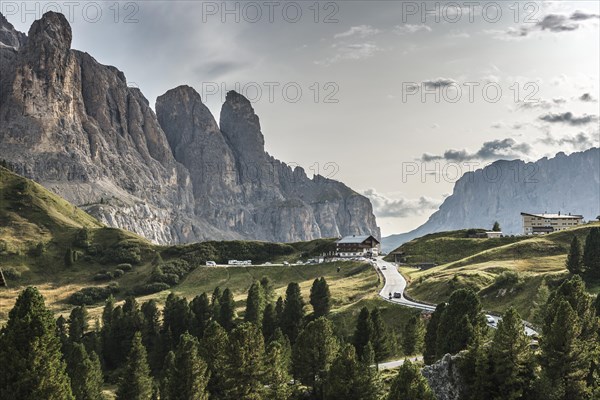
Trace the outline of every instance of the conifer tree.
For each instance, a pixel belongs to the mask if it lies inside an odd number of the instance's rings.
[[[153,384],[147,359],[146,351],[142,343],[141,333],[137,332],[134,336],[132,341],[131,346],[117,390],[117,400],[150,400],[153,392]]]
[[[265,362],[265,351],[263,338],[261,332],[255,324],[249,323],[243,323],[231,331],[229,338],[229,344],[228,359],[226,367],[226,376],[225,399],[232,400],[244,399],[253,400],[259,400],[263,398],[265,387],[265,375],[266,371]]]
[[[168,383],[166,389],[169,400],[208,400],[208,395],[207,386],[209,377],[206,364],[198,354],[198,343],[197,339],[188,333],[184,333],[181,337],[178,345],[169,375]]]
[[[492,231],[496,232],[500,232],[501,230],[501,229],[500,225],[498,221],[495,221],[493,225]]]
[[[170,330],[173,341],[171,348],[174,348],[178,342],[181,335],[190,329],[191,317],[190,309],[186,299],[183,297],[179,297],[172,293],[170,293],[167,297],[163,311],[163,332]]]
[[[190,330],[192,334],[198,338],[203,338],[204,332],[211,320],[212,316],[211,306],[208,297],[208,296],[205,292],[200,295],[195,297],[190,303],[190,308],[192,316],[191,321],[191,325]]]
[[[69,345],[69,350],[66,356],[67,365],[67,369],[71,382],[71,388],[76,400],[103,400],[102,390],[103,378],[99,359],[95,352],[88,353],[83,344],[75,342]]]
[[[163,358],[162,357],[160,331],[161,333],[160,314],[156,301],[152,299],[142,304],[141,308],[141,312],[143,316],[143,320],[141,332],[143,344],[147,351],[150,366],[153,373],[157,373],[161,369]]]
[[[69,337],[72,342],[76,342],[80,343],[82,341],[84,334],[88,327],[88,314],[86,308],[83,306],[79,306],[74,308],[71,312],[68,320],[69,330]]]
[[[331,307],[331,297],[329,287],[324,277],[315,279],[313,283],[310,293],[310,304],[312,305],[315,319],[329,314]]]
[[[268,346],[266,352],[266,370],[265,381],[267,384],[267,390],[265,394],[265,399],[274,400],[288,400],[291,394],[291,388],[289,384],[291,378],[290,371],[291,367],[290,362],[289,348],[285,346],[289,346],[289,342],[273,340]]]
[[[304,315],[304,301],[302,297],[299,285],[293,282],[288,285],[286,292],[286,297],[283,306],[280,325],[282,330],[288,337],[293,345],[294,344],[303,324]]]
[[[541,349],[540,362],[542,369],[542,379],[543,385],[560,399],[584,399],[591,395],[594,389],[593,384],[589,379],[592,363],[598,351],[597,335],[599,327],[592,300],[588,295],[581,277],[577,275],[562,283],[556,291],[551,294],[545,308],[542,330],[543,339],[540,344]]]
[[[364,306],[360,311],[357,321],[356,328],[353,337],[353,344],[359,357],[362,357],[363,352],[366,345],[370,342],[373,335],[373,325],[370,316],[369,310]]]
[[[264,310],[262,322],[262,330],[263,336],[266,342],[270,342],[272,339],[276,329],[278,328],[277,319],[275,308],[272,304],[267,304]]]
[[[208,389],[212,398],[219,399],[223,398],[225,390],[225,372],[228,360],[229,342],[227,333],[216,321],[212,321],[205,331],[204,336],[200,342],[200,354],[207,364],[210,375],[208,385]]]
[[[446,307],[446,303],[441,303],[437,305],[435,310],[432,314],[428,324],[427,325],[424,343],[424,353],[423,355],[425,364],[428,365],[432,364],[438,359],[437,354],[437,334],[440,320],[443,313]]]
[[[282,317],[284,308],[284,301],[282,297],[281,296],[276,300],[275,310],[277,325],[281,326]]]
[[[160,400],[173,400],[170,398],[172,383],[171,385],[171,380],[176,367],[175,362],[175,355],[174,351],[169,351],[166,355],[164,360],[160,377],[159,391],[160,393]]]
[[[593,279],[600,278],[600,228],[594,227],[590,231],[586,238],[584,250],[583,255],[583,265],[587,274]]]
[[[274,288],[273,284],[271,280],[268,276],[265,276],[261,278],[260,283],[263,290],[265,301],[267,304],[272,303],[275,301],[274,295],[275,296]]]
[[[397,375],[393,378],[387,400],[435,400],[435,396],[429,386],[427,381],[422,375],[418,367],[407,359],[398,370]]]
[[[220,303],[222,294],[220,289],[221,288],[217,286],[213,291],[213,292],[211,296],[211,305],[212,315],[213,319],[218,321],[220,317]]]
[[[374,361],[378,364],[392,354],[392,340],[387,326],[382,316],[379,308],[374,308],[370,313],[370,318],[372,330],[369,340],[374,350]]]
[[[566,263],[566,267],[568,271],[572,274],[579,274],[583,273],[582,256],[581,251],[581,247],[578,239],[576,235],[574,235],[571,243],[570,250],[567,257]]]
[[[262,320],[265,307],[266,303],[264,291],[263,287],[260,282],[256,281],[251,286],[248,292],[246,304],[246,309],[244,317],[244,321],[253,323],[260,327],[262,326]]]
[[[372,375],[369,370],[371,367],[360,362],[357,358],[354,346],[348,344],[342,348],[333,362],[328,374],[326,382],[324,386],[324,394],[323,398],[326,400],[376,400],[378,397],[378,389]]]
[[[33,399],[58,400],[74,400],[69,378],[66,372],[66,366],[62,359],[60,340],[57,335],[56,322],[51,311],[46,308],[43,297],[36,288],[29,287],[19,294],[13,309],[9,312],[7,324],[0,333],[0,365],[2,369],[0,376],[0,398],[8,400]]]
[[[422,351],[425,329],[422,320],[418,314],[413,314],[404,326],[403,331],[402,340],[402,344],[403,350],[405,355],[411,355],[416,354]]]
[[[479,299],[474,291],[470,289],[458,289],[451,294],[449,301],[440,318],[437,330],[436,355],[440,359],[445,353],[455,354],[462,350],[467,348],[475,340],[480,336],[485,328],[485,323],[483,317],[481,304]]]
[[[219,323],[225,330],[230,331],[234,328],[234,319],[236,318],[235,307],[235,303],[232,292],[227,287],[223,292],[220,301],[220,310]]]
[[[490,349],[490,360],[492,369],[490,389],[492,389],[491,398],[501,400],[515,400],[529,397],[535,374],[535,365],[530,347],[530,340],[525,333],[523,323],[517,311],[512,307],[507,310],[498,324]]]
[[[314,396],[322,397],[322,385],[332,363],[337,354],[339,346],[337,340],[334,335],[332,323],[327,319],[322,317],[311,322],[301,331],[293,348],[293,370],[295,378],[299,380],[304,384],[312,388],[312,392]]]

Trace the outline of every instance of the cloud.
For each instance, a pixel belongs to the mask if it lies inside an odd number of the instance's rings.
[[[335,63],[347,60],[359,60],[371,57],[378,52],[383,50],[375,44],[370,42],[365,43],[345,44],[336,44],[332,47],[335,49],[335,55],[324,60],[319,61],[315,61],[315,64],[328,66]]]
[[[431,32],[432,28],[424,24],[407,24],[403,25],[396,25],[392,31],[398,35],[404,35],[418,33],[416,32],[422,31]]]
[[[567,112],[563,113],[557,113],[559,114],[550,113],[540,116],[539,119],[546,122],[551,123],[565,123],[574,126],[582,125],[590,123],[598,119],[598,117],[594,115],[589,115],[585,114],[579,117],[574,116],[571,112]]]
[[[425,86],[430,89],[441,88],[456,85],[457,83],[456,81],[452,79],[440,77],[432,80],[426,80],[421,83]]]
[[[555,146],[559,146],[570,145],[575,150],[581,151],[582,150],[586,150],[593,147],[598,146],[598,139],[592,134],[588,134],[584,132],[577,133],[579,134],[569,136],[565,136],[561,138],[557,139],[552,136],[548,133],[546,134],[545,138],[539,140],[539,142]]]
[[[421,160],[425,162],[429,162],[439,160],[444,160],[454,162],[460,162],[474,160],[493,160],[503,158],[518,158],[527,155],[531,152],[531,146],[526,143],[517,143],[513,138],[507,138],[502,140],[495,140],[483,143],[482,147],[477,152],[470,152],[466,150],[457,150],[451,149],[444,152],[443,155],[433,155],[426,153],[422,155]]]
[[[369,25],[360,25],[358,26],[353,26],[348,30],[344,32],[334,35],[334,39],[345,38],[355,36],[362,38],[364,38],[375,35],[381,32],[380,30],[373,27]]]
[[[582,11],[576,11],[571,15],[570,19],[576,21],[582,21],[590,19],[596,19],[600,18],[600,15],[591,13],[587,13]]]
[[[580,101],[585,102],[596,102],[597,100],[589,93],[583,93],[579,98]]]
[[[563,15],[551,14],[545,16],[545,17],[535,25],[542,30],[549,30],[553,32],[558,32],[571,31],[575,30],[579,28],[579,24],[575,23],[569,18]]]
[[[539,32],[546,31],[555,33],[570,32],[577,30],[583,26],[581,23],[588,20],[600,18],[598,14],[589,13],[581,11],[577,11],[569,16],[560,14],[548,14],[541,20],[532,26],[530,25],[524,25],[517,28],[511,27],[504,32],[496,30],[486,30],[485,33],[493,35],[493,36],[498,39],[515,38],[513,39],[523,38],[534,32]]]
[[[373,206],[375,215],[379,218],[405,218],[424,214],[437,209],[442,202],[428,197],[422,196],[417,199],[408,199],[404,198],[396,199],[392,199],[377,192],[373,189],[364,190],[362,194],[369,198]]]
[[[555,98],[550,100],[542,99],[535,101],[520,101],[517,105],[517,109],[523,110],[538,109],[549,109],[553,107],[559,106],[566,103],[566,99],[562,98]]]

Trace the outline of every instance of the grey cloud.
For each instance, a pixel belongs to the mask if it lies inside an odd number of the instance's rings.
[[[246,66],[241,63],[233,61],[215,61],[206,63],[199,67],[194,70],[199,76],[202,80],[215,79],[221,77],[227,74],[244,68]]]
[[[513,138],[508,138],[501,140],[495,140],[483,143],[482,147],[477,151],[472,153],[466,150],[457,150],[451,149],[444,152],[443,155],[433,155],[426,153],[421,157],[421,161],[428,162],[438,160],[443,160],[455,162],[460,162],[474,160],[488,160],[504,158],[517,158],[529,154],[531,150],[531,146],[526,143],[517,143]]]
[[[589,93],[583,93],[579,98],[580,101],[587,102],[596,102],[596,99]]]
[[[522,110],[533,109],[549,109],[555,106],[559,106],[566,103],[566,99],[562,98],[555,98],[550,100],[542,99],[535,101],[527,101],[529,102],[522,101],[517,104],[517,108]]]
[[[576,21],[580,21],[597,18],[600,18],[600,15],[597,14],[587,13],[580,11],[576,11],[571,15],[570,19]]]
[[[517,37],[524,37],[533,31],[536,30],[548,31],[557,33],[574,31],[578,29],[582,26],[579,22],[600,18],[600,16],[596,14],[583,12],[584,11],[577,11],[569,16],[558,14],[548,14],[540,21],[536,23],[533,27],[527,26],[522,26],[516,29],[510,27],[506,33],[510,36]]]
[[[551,113],[540,116],[539,119],[546,122],[553,123],[565,123],[574,126],[587,124],[597,120],[597,116],[585,114],[579,117],[574,116],[571,112],[566,112],[557,114]]]
[[[373,189],[367,189],[362,194],[369,198],[373,206],[375,215],[379,218],[404,218],[423,214],[430,211],[438,208],[442,201],[440,201],[423,196],[417,199],[408,199],[406,198],[392,199],[377,192]]]
[[[543,30],[549,30],[555,32],[572,31],[578,29],[579,25],[570,21],[572,20],[563,15],[549,14],[536,24],[540,28]]]
[[[441,88],[451,86],[456,84],[457,83],[454,79],[444,78],[440,77],[432,80],[426,80],[422,82],[422,84],[429,88]]]
[[[538,141],[550,145],[559,146],[570,145],[576,150],[580,151],[588,149],[598,145],[598,139],[594,139],[593,134],[588,134],[581,132],[575,135],[562,137],[558,139],[555,138],[548,133],[545,138]]]

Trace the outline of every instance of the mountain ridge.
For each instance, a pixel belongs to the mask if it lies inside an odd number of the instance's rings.
[[[8,43],[0,47],[1,71],[0,157],[10,163],[17,173],[35,180],[71,202],[80,206],[107,225],[127,229],[158,243],[181,243],[212,239],[252,239],[284,242],[367,233],[381,237],[370,201],[340,182],[319,178],[309,179],[301,168],[294,169],[266,153],[259,119],[248,100],[235,92],[228,93],[218,124],[193,87],[183,86],[173,89],[158,98],[155,113],[139,89],[128,87],[125,75],[115,67],[100,64],[89,54],[71,49],[72,33],[69,23],[62,14],[48,12],[31,26],[28,36],[16,45],[15,38],[22,38],[2,16]]]
[[[561,151],[551,158],[544,157],[534,162],[525,162],[521,160],[499,160],[482,169],[466,173],[455,184],[452,195],[446,198],[438,210],[430,216],[427,222],[407,233],[392,235],[382,239],[383,250],[390,251],[415,238],[431,233],[472,228],[490,228],[498,220],[505,235],[523,234],[520,212],[557,212],[581,214],[588,220],[596,218],[600,213],[600,148],[592,148],[585,151],[571,153],[570,156]]]

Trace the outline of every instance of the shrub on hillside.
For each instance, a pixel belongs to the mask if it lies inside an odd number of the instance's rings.
[[[141,262],[141,250],[136,244],[126,243],[107,249],[104,253],[103,259],[104,263],[122,263],[137,264]]]
[[[136,286],[131,290],[131,294],[138,296],[151,294],[170,289],[170,284],[159,282],[152,283],[143,285]]]
[[[508,289],[512,288],[519,289],[523,285],[524,279],[522,275],[514,271],[505,271],[500,274],[496,276],[492,285],[492,288],[497,289],[503,289],[501,288]]]
[[[128,272],[132,270],[133,268],[133,266],[131,264],[127,263],[122,263],[117,265],[117,268],[125,272]]]
[[[84,305],[91,305],[96,303],[102,301],[106,300],[109,296],[118,292],[119,290],[117,283],[113,283],[105,287],[86,287],[74,293],[69,297],[68,301],[70,304],[79,306]]]

